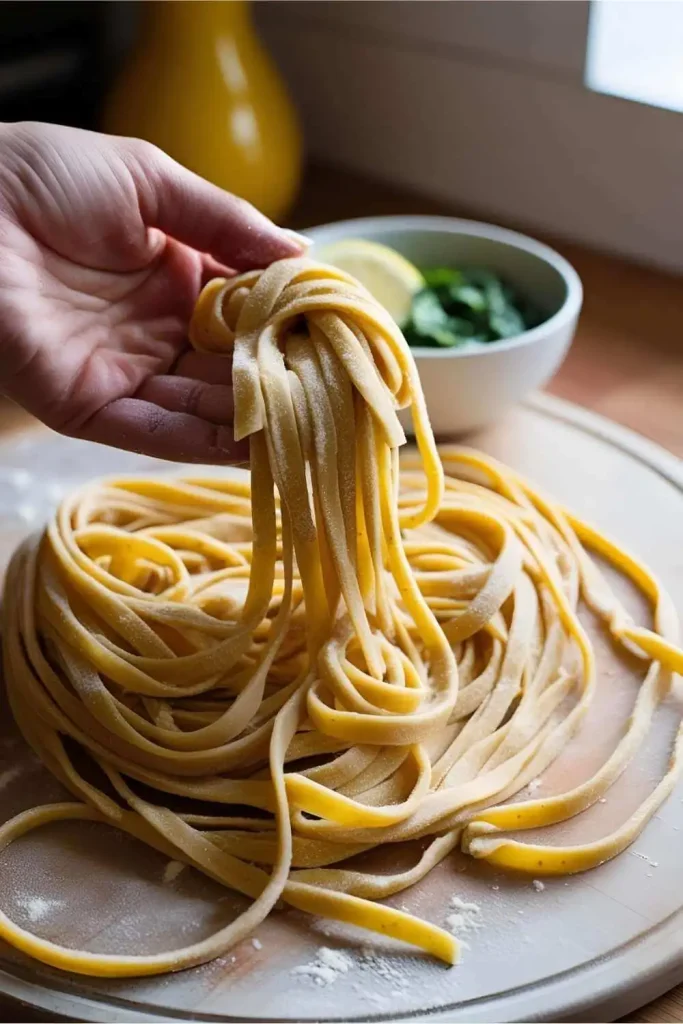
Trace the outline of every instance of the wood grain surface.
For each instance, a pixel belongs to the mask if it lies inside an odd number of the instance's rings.
[[[553,393],[594,410],[654,440],[679,456],[683,456],[683,284],[679,278],[634,265],[564,242],[545,238],[576,266],[584,284],[585,303],[576,339],[568,358],[548,389]],[[302,191],[302,199],[291,220],[297,228],[349,217],[381,214],[430,213],[484,217],[474,211],[446,209],[442,204],[332,168],[311,169]],[[625,1019],[634,1022],[683,1022],[683,985]],[[7,402],[0,400],[0,435],[7,436],[30,427],[32,418]],[[12,1003],[0,1003],[0,1021],[40,1021],[50,1019]]]

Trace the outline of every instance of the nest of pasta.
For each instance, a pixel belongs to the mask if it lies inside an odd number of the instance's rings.
[[[539,875],[585,871],[624,850],[667,796],[680,772],[680,731],[668,770],[639,810],[614,832],[592,843],[561,847],[524,841],[523,832],[576,816],[602,797],[641,745],[673,672],[683,669],[674,607],[646,567],[501,464],[468,449],[436,449],[412,355],[399,330],[362,287],[342,273],[306,260],[289,260],[237,278],[212,282],[200,297],[192,327],[193,344],[232,357],[237,437],[250,437],[251,474],[103,480],[87,485],[66,499],[43,533],[21,545],[8,572],[4,616],[6,678],[13,713],[27,741],[76,800],[26,811],[0,829],[1,844],[47,822],[66,817],[108,822],[253,900],[245,913],[209,939],[155,956],[101,955],[67,949],[30,934],[0,914],[0,936],[39,959],[69,970],[102,975],[152,974],[186,967],[216,957],[252,931],[278,902],[399,938],[452,964],[457,957],[457,940],[442,928],[378,901],[415,883],[456,847],[491,863]],[[545,770],[579,730],[597,685],[594,648],[576,613],[582,599],[614,639],[647,664],[632,715],[613,753],[591,779],[566,793],[517,803],[514,795]],[[653,608],[653,628],[635,625],[616,597],[589,551],[612,563],[643,591]],[[422,839],[414,864],[397,874],[377,874],[349,862],[357,853]],[[398,462],[404,438],[397,412],[411,408],[419,451]],[[97,779],[79,767],[74,743],[100,766]]]

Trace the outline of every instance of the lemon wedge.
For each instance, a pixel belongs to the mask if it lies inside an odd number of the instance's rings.
[[[408,320],[414,295],[424,287],[424,280],[419,270],[399,253],[384,245],[359,239],[346,239],[320,248],[315,253],[316,259],[346,272],[358,280],[388,312],[400,327]]]

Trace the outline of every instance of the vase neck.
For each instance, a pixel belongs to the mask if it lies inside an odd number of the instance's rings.
[[[151,36],[157,39],[161,36],[188,40],[199,36],[203,37],[236,32],[250,25],[251,10],[248,0],[148,0],[143,4],[142,23],[142,32],[145,37]]]

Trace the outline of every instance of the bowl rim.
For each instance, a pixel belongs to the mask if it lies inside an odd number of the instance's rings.
[[[512,337],[474,348],[428,348],[410,347],[415,359],[491,357],[497,353],[543,341],[548,335],[570,324],[579,315],[583,300],[583,286],[577,271],[566,259],[548,245],[522,233],[490,223],[454,217],[433,215],[381,215],[329,222],[305,229],[304,234],[316,245],[316,235],[328,230],[361,232],[381,226],[406,231],[425,231],[443,235],[460,235],[481,238],[511,246],[538,258],[560,273],[566,287],[565,300],[556,313],[539,325]]]

